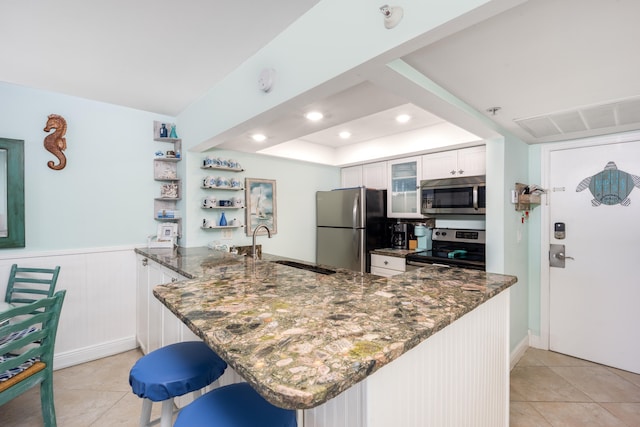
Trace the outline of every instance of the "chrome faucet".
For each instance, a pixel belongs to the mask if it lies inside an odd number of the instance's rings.
[[[258,230],[262,228],[263,228],[267,231],[268,237],[269,238],[271,238],[271,232],[269,228],[265,225],[264,224],[260,224],[255,228],[253,233],[252,248],[253,259],[255,260],[257,259],[256,242],[256,235]]]

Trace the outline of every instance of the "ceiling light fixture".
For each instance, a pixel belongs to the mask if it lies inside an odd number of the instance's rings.
[[[403,16],[403,11],[402,7],[396,6],[391,7],[387,5],[384,5],[379,8],[380,12],[384,15],[384,24],[387,29],[392,29],[402,20]]]
[[[305,116],[308,120],[313,121],[317,121],[321,120],[324,116],[321,112],[315,111],[310,111],[312,112],[308,112]]]
[[[351,137],[351,133],[347,131],[343,131],[339,133],[340,138],[345,139],[349,139]]]
[[[412,117],[406,114],[401,114],[396,117],[396,121],[400,123],[407,123],[411,118]]]
[[[255,141],[258,142],[262,142],[266,140],[266,136],[262,134],[254,134],[250,137]]]

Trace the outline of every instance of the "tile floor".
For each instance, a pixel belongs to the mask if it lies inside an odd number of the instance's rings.
[[[530,348],[511,372],[511,427],[538,426],[569,426],[640,427],[640,375],[633,374],[555,353]],[[59,427],[86,427],[137,426],[141,401],[131,393],[128,383],[128,371],[142,353],[134,350],[117,355],[65,369],[56,371],[54,375],[56,408]],[[0,424],[4,427],[32,427],[43,426],[39,406],[39,393],[37,388],[0,407]],[[154,417],[159,411],[159,405],[154,405]]]
[[[546,426],[562,427],[585,427],[589,426],[616,427],[640,427],[640,375],[627,372],[552,352],[529,348],[511,372],[510,411],[510,427]]]

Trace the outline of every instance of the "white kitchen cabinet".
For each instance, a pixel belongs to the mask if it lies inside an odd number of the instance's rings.
[[[341,186],[344,188],[359,187],[363,185],[363,175],[362,177],[363,165],[355,165],[357,166],[345,167],[341,169]]]
[[[377,163],[372,163],[347,167],[341,169],[341,186],[344,188],[358,187],[362,186],[373,189],[387,189],[388,184],[387,177],[387,162],[375,162]]]
[[[137,255],[137,322],[136,331],[138,343],[145,354],[159,348],[173,343],[190,340],[198,340],[197,336],[191,332],[188,328],[153,295],[153,288],[158,285],[187,279],[187,278],[141,255]]]
[[[363,186],[374,189],[379,189],[383,190],[388,188],[387,173],[387,162],[379,162],[375,163],[366,164],[362,165],[362,178]]]
[[[391,218],[422,218],[419,207],[419,194],[418,189],[420,177],[422,176],[421,169],[422,162],[420,157],[410,157],[387,162],[388,168],[388,180],[389,184],[387,188],[387,216]]]
[[[422,179],[435,179],[468,176],[484,175],[486,172],[486,151],[485,146],[473,147],[436,153],[428,154],[422,156]]]
[[[406,272],[406,263],[404,258],[377,254],[371,254],[371,274],[385,277],[389,277]]]

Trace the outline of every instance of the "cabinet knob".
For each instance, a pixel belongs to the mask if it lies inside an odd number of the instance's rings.
[[[458,172],[460,175],[464,173],[464,170],[460,170],[462,169],[458,170]]]
[[[384,264],[387,265],[388,263],[388,261],[384,261]]]
[[[178,279],[174,277],[170,279],[172,280],[171,281],[172,283],[177,281]]]
[[[450,173],[451,175],[455,175],[456,173],[456,171],[455,170],[451,170]]]
[[[142,261],[142,266],[147,266],[148,264],[148,260],[147,258],[143,258]]]

